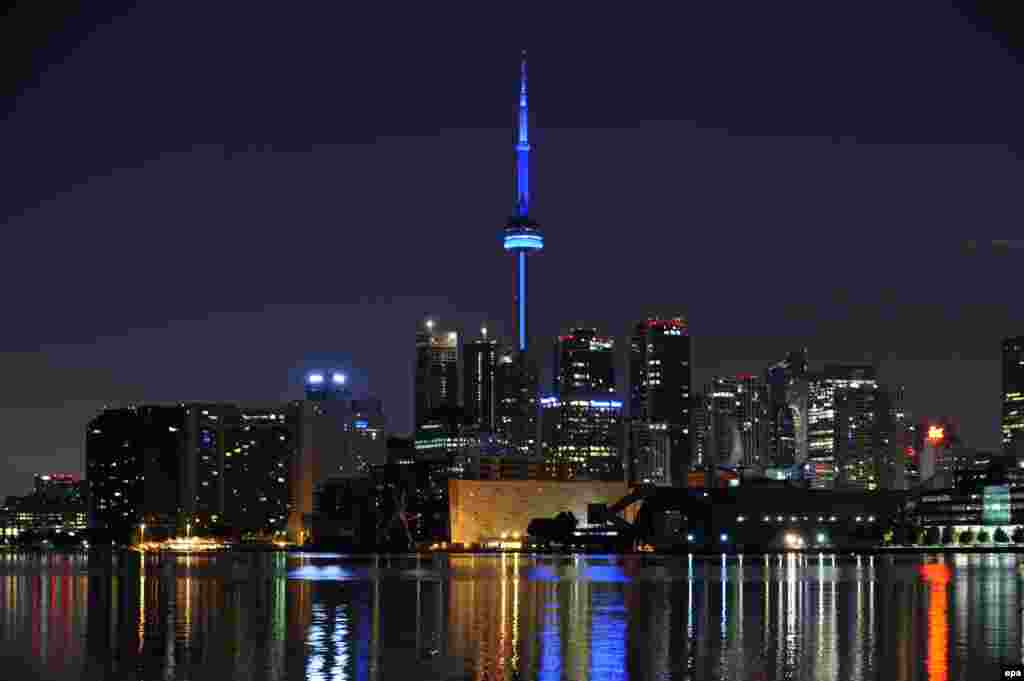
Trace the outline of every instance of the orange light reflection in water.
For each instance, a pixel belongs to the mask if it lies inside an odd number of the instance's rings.
[[[929,586],[927,658],[928,681],[948,681],[948,598],[947,589],[950,579],[950,570],[945,564],[931,564],[920,567],[922,577]]]

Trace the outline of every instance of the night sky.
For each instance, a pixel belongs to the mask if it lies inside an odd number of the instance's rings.
[[[25,2],[0,20],[0,59],[13,68],[0,96],[0,284],[6,309],[0,331],[0,495],[22,493],[34,471],[81,471],[85,421],[107,403],[220,399],[262,404],[300,396],[303,370],[338,365],[353,374],[356,391],[379,394],[395,431],[411,428],[413,331],[427,313],[447,327],[511,332],[514,269],[499,240],[514,200],[513,153],[519,50],[530,49],[533,214],[546,230],[547,250],[530,261],[535,337],[542,341],[579,321],[624,339],[631,322],[649,313],[683,314],[691,321],[698,386],[716,372],[758,371],[793,348],[808,346],[812,360],[876,360],[884,381],[904,384],[914,416],[953,416],[970,446],[998,447],[1000,340],[1024,332],[1022,210],[1024,92],[1021,35],[992,7],[924,2],[808,3],[701,3],[672,15],[659,4],[536,4],[341,3],[329,11],[319,3],[88,3],[111,11]]]

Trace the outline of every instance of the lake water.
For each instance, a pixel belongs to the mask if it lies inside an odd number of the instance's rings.
[[[985,681],[998,678],[1000,661],[1022,661],[1022,559],[1015,555],[817,556],[670,557],[648,556],[408,556],[344,557],[321,554],[173,557],[160,564],[156,556],[125,554],[112,561],[99,556],[0,554],[0,678],[82,679],[395,680],[445,679],[506,680],[832,679],[957,680]]]

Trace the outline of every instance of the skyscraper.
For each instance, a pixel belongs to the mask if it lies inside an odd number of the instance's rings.
[[[807,375],[807,434],[808,450],[807,461],[812,487],[821,488],[843,487],[848,488],[873,489],[878,487],[880,479],[879,467],[882,461],[885,445],[884,425],[891,407],[889,400],[878,397],[883,389],[878,383],[874,366],[867,365],[845,364],[841,365],[827,365],[822,372]]]
[[[467,421],[477,427],[480,432],[494,432],[497,395],[496,388],[496,371],[498,356],[498,345],[496,340],[487,338],[487,328],[482,328],[481,337],[465,344],[463,351],[464,364],[463,369],[464,384],[463,397]]]
[[[553,393],[559,397],[568,398],[577,393],[614,393],[616,389],[614,347],[614,339],[598,336],[596,329],[577,328],[572,330],[569,334],[560,336],[555,340],[554,349]]]
[[[415,402],[414,409],[416,427],[423,425],[439,409],[457,409],[459,397],[458,368],[458,334],[454,331],[439,331],[432,320],[427,320],[416,336]]]
[[[552,396],[540,399],[541,413],[540,446],[550,476],[556,479],[607,480],[620,481],[624,479],[623,456],[622,402],[603,392],[590,395],[578,394],[565,398]]]
[[[1024,335],[1003,340],[1002,357],[1002,408],[1001,431],[1003,450],[1008,455],[1014,456],[1019,460],[1024,460]]]
[[[704,404],[706,429],[702,445],[709,465],[726,465],[744,467],[761,466],[765,464],[766,442],[769,430],[764,385],[758,378],[748,374],[743,374],[733,377],[716,377],[706,386]]]
[[[518,134],[516,146],[516,196],[515,211],[504,230],[503,246],[505,250],[515,254],[517,263],[516,308],[517,350],[524,355],[528,351],[529,336],[527,294],[527,256],[544,248],[543,236],[539,226],[529,215],[530,192],[529,187],[529,159],[527,81],[526,50],[522,52],[518,120]]]
[[[526,354],[507,349],[499,354],[495,373],[497,402],[495,409],[496,424],[495,433],[500,443],[521,454],[536,454],[538,419],[538,376],[536,366]]]
[[[770,464],[788,466],[806,459],[807,450],[806,427],[806,386],[804,382],[808,371],[807,348],[787,354],[785,359],[769,367],[764,374],[767,388],[767,407],[769,423],[767,454]]]
[[[691,363],[691,341],[686,320],[682,317],[666,318],[652,317],[637,323],[630,344],[630,394],[631,420],[641,425],[631,429],[630,459],[648,458],[653,451],[665,451],[664,447],[655,447],[648,436],[655,432],[668,434],[669,444],[668,477],[674,485],[685,485],[686,475],[691,463],[691,407],[693,400],[691,393],[692,368]]]

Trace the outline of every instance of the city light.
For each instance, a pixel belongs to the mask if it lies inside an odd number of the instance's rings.
[[[785,545],[787,549],[794,550],[804,548],[805,544],[804,539],[797,533],[790,532],[785,535]]]
[[[543,236],[535,234],[510,234],[504,238],[504,250],[526,249],[531,250],[539,250],[543,248]]]
[[[944,428],[940,426],[933,426],[935,425],[929,427],[928,434],[928,439],[933,442],[943,441],[944,437]]]
[[[346,377],[343,373],[335,372],[332,377],[332,381],[336,384],[344,384],[346,381]]]
[[[317,373],[313,373],[308,376],[307,382],[314,385],[322,384],[324,381],[324,375]]]

